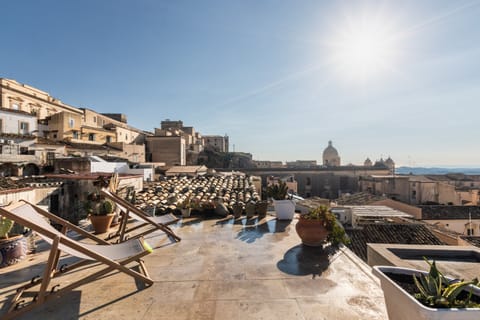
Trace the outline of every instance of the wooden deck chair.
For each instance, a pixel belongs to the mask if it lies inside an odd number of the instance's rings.
[[[55,215],[23,200],[5,207],[0,207],[0,215],[12,220],[23,226],[31,229],[51,245],[51,248],[43,275],[35,277],[27,284],[17,289],[17,292],[9,304],[7,314],[0,316],[3,319],[11,319],[53,298],[61,296],[66,292],[70,291],[77,287],[94,280],[112,271],[122,272],[149,286],[153,284],[153,280],[149,276],[145,265],[141,258],[152,252],[151,248],[142,238],[134,239],[117,244],[111,244],[72,224]],[[51,280],[56,277],[65,274],[65,276],[71,271],[92,262],[97,262],[104,265],[104,268],[92,269],[92,273],[87,275],[81,279],[73,282],[68,280],[65,287],[51,285]],[[60,255],[62,251],[80,259],[70,265],[60,265]],[[69,230],[96,242],[96,244],[85,243],[72,239],[66,235]],[[22,295],[28,291],[29,297],[31,293],[30,288],[39,287],[31,301],[26,301],[26,298],[22,299]],[[132,262],[136,262],[136,266],[140,266],[138,272],[125,266]],[[49,220],[61,225],[63,229],[59,231],[50,225]]]
[[[112,201],[120,208],[121,216],[119,228],[117,232],[109,236],[108,239],[119,237],[119,242],[124,242],[127,238],[127,234],[135,230],[145,227],[147,227],[147,229],[134,236],[136,237],[143,236],[157,230],[161,230],[178,242],[182,239],[174,233],[168,225],[172,224],[178,221],[180,219],[172,214],[168,214],[159,216],[151,216],[142,211],[126,200],[111,192],[106,189],[102,189],[100,193],[104,196]],[[142,222],[130,228],[127,228],[128,220],[131,218]]]

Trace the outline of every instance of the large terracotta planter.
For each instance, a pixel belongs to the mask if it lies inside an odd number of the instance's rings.
[[[106,233],[109,229],[114,216],[113,212],[112,214],[102,215],[90,215],[90,218],[91,222],[96,234]]]
[[[276,214],[278,220],[292,220],[295,212],[295,202],[292,200],[273,200]]]
[[[385,299],[388,315],[390,320],[432,319],[451,320],[461,320],[480,319],[480,308],[466,308],[462,309],[454,308],[432,308],[425,306],[407,292],[391,279],[384,273],[404,274],[409,276],[422,274],[426,275],[429,272],[407,268],[384,266],[373,266],[373,274],[377,276],[380,280]],[[474,295],[480,296],[480,290],[478,287],[470,286]]]
[[[324,225],[322,220],[315,220],[307,219],[300,217],[296,225],[296,229],[297,233],[301,239],[303,244],[309,246],[322,246],[326,239],[328,235],[328,231]]]
[[[5,239],[0,239],[0,267],[5,267],[16,263],[20,261],[26,257],[27,251],[27,242],[26,238],[22,235],[18,235]]]

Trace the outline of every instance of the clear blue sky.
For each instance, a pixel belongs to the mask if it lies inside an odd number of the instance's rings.
[[[432,166],[439,165],[480,166],[479,134],[480,104],[480,1],[305,1],[256,1],[180,1],[140,0],[24,1],[2,1],[0,24],[0,77],[10,78],[43,90],[71,105],[91,108],[101,112],[120,112],[126,114],[131,125],[150,132],[165,119],[180,120],[204,134],[228,134],[235,151],[251,152],[256,160],[321,160],[323,150],[332,139],[344,163],[362,163],[367,156],[373,159],[390,156],[400,165]]]

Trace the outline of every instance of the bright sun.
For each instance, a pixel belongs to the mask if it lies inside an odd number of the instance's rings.
[[[379,21],[372,21],[364,20],[359,23],[350,23],[347,28],[335,34],[330,46],[332,62],[341,72],[342,76],[355,80],[366,80],[380,74],[388,69],[393,67],[395,51],[395,47],[392,35],[388,31],[387,24],[382,25]]]

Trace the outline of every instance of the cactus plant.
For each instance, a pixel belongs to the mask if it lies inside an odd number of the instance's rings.
[[[107,199],[102,199],[101,201],[96,204],[95,209],[96,209],[95,212],[97,215],[106,215],[112,213],[114,209],[114,205],[113,202]]]
[[[1,216],[3,217],[0,217],[0,238],[3,238],[8,239],[8,235],[12,228],[14,224],[14,221],[5,217]]]

